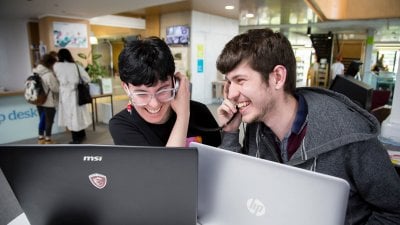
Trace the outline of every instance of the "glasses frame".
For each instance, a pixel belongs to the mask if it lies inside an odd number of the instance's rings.
[[[136,106],[143,106],[148,105],[153,98],[157,99],[158,102],[164,103],[168,102],[174,99],[177,91],[177,89],[173,87],[174,88],[164,88],[160,90],[155,93],[151,93],[142,91],[136,92],[131,92],[129,89],[129,98],[131,99],[131,103]],[[138,104],[140,103],[135,103],[134,98],[136,96],[141,94],[145,94],[151,97],[149,99],[146,103]],[[161,93],[165,92],[169,92],[167,91],[172,91],[172,96],[166,100],[161,100],[156,96],[159,95]]]

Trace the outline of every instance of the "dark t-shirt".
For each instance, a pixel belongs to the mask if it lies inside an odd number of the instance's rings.
[[[171,132],[176,120],[176,115],[174,112],[165,124],[151,124],[142,119],[132,106],[132,112],[130,113],[125,109],[120,112],[111,118],[109,125],[109,129],[114,142],[117,145],[151,146],[165,146],[169,138]],[[190,104],[190,115],[188,132],[187,137],[187,141],[194,141],[213,146],[219,146],[221,142],[221,136],[219,131],[207,131],[207,128],[217,128],[218,125],[208,108],[202,103],[191,101]]]

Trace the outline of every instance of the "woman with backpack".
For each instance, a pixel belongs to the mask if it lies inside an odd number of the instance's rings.
[[[88,74],[82,66],[76,64],[69,50],[64,48],[58,51],[58,62],[54,66],[54,71],[60,83],[60,88],[58,121],[58,125],[67,127],[71,131],[72,137],[70,144],[80,144],[86,137],[85,129],[91,124],[91,116],[89,111],[87,105],[78,105],[77,92],[77,87],[81,77],[84,82],[90,82],[90,78]]]
[[[47,96],[46,101],[42,104],[37,106],[38,113],[40,118],[39,123],[39,129],[38,144],[54,144],[54,142],[51,138],[53,124],[56,111],[56,107],[58,104],[58,99],[59,85],[56,77],[53,71],[53,65],[57,62],[57,58],[52,53],[43,55],[43,56],[40,62],[33,70],[33,72],[38,74],[41,78],[43,89]]]

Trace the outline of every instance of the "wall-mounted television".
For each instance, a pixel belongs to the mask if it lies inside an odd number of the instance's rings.
[[[166,43],[169,45],[188,45],[190,40],[190,30],[188,25],[177,25],[173,26],[167,27],[166,32]]]

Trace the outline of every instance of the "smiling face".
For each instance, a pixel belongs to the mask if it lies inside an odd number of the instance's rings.
[[[131,97],[132,104],[135,109],[138,113],[146,122],[154,124],[162,124],[166,122],[169,118],[171,114],[171,101],[163,102],[159,101],[156,93],[160,93],[160,95],[164,95],[163,92],[159,92],[162,90],[168,89],[173,87],[171,79],[167,81],[162,82],[160,81],[153,86],[149,87],[145,85],[135,86],[131,84],[124,84],[125,92],[126,90],[127,95]],[[151,99],[148,104],[142,105],[134,105],[135,100],[132,97],[135,98],[135,93],[147,93],[152,95]]]
[[[239,109],[239,111],[242,115],[242,120],[247,123],[258,121],[264,121],[273,110],[276,105],[275,94],[270,85],[267,85],[259,72],[256,71],[251,68],[248,63],[241,63],[234,69],[225,75],[229,85],[228,99],[236,104]]]

